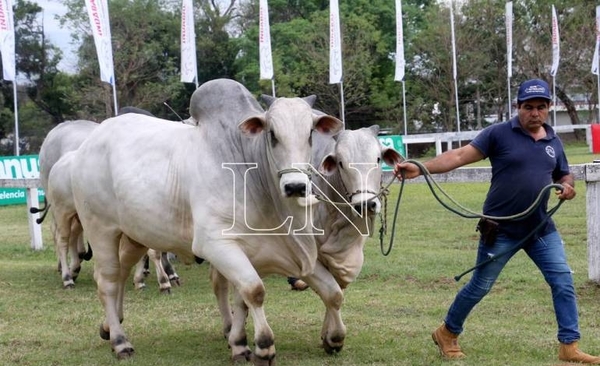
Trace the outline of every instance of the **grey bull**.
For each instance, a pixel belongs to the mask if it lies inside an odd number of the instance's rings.
[[[255,365],[273,365],[275,355],[274,335],[267,322],[263,305],[265,290],[260,274],[273,272],[306,276],[314,271],[317,258],[317,246],[307,221],[311,207],[306,205],[310,187],[308,175],[302,169],[311,159],[311,131],[333,135],[341,129],[343,123],[334,117],[313,115],[311,105],[301,98],[278,98],[266,112],[242,85],[232,80],[221,79],[204,83],[192,96],[190,111],[198,126],[167,124],[158,119],[134,114],[120,116],[104,121],[82,145],[73,159],[73,170],[86,172],[72,176],[74,198],[78,214],[96,254],[95,271],[99,297],[104,308],[105,318],[100,329],[100,336],[109,341],[118,358],[129,357],[135,351],[122,328],[124,283],[131,268],[146,250],[140,243],[156,250],[174,252],[181,260],[203,257],[234,285],[254,321],[254,354],[247,353],[247,340],[229,338],[233,358],[251,357]],[[210,113],[210,104],[221,105],[219,114]]]
[[[360,272],[364,261],[363,250],[366,239],[373,233],[375,216],[381,211],[382,162],[392,165],[403,160],[401,155],[393,149],[382,146],[377,138],[379,126],[355,130],[344,130],[334,138],[317,135],[313,136],[313,164],[320,169],[313,176],[313,190],[323,202],[314,213],[315,238],[318,245],[318,260],[314,272],[302,277],[321,298],[326,309],[321,335],[323,347],[328,354],[342,350],[347,330],[341,318],[341,309],[344,297],[343,290],[356,279]],[[239,339],[245,336],[244,324],[246,319],[238,314],[243,311],[243,303],[234,298],[234,312],[230,309],[227,280],[216,271],[212,269],[211,277],[215,294],[217,298],[226,336]],[[239,332],[232,336],[228,332]]]

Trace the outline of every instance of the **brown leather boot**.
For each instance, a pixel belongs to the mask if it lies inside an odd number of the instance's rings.
[[[600,357],[590,355],[585,353],[578,348],[578,342],[576,341],[570,344],[560,343],[559,352],[559,360],[564,361],[571,362],[575,362],[589,364],[600,364]]]
[[[449,359],[459,359],[467,356],[462,352],[460,347],[458,343],[458,335],[452,333],[446,328],[445,324],[443,324],[435,330],[432,334],[432,338],[435,343],[438,347],[442,357]]]

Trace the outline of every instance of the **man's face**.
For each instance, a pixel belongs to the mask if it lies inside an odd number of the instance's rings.
[[[546,99],[540,98],[532,99],[522,102],[518,110],[519,122],[524,129],[534,132],[538,130],[547,119],[548,117],[550,103]]]

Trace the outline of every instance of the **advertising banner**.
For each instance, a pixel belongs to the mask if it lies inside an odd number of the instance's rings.
[[[39,179],[39,162],[38,155],[25,155],[23,156],[8,156],[0,157],[0,179]],[[0,205],[25,204],[26,202],[26,188],[0,188]],[[38,196],[41,202],[43,201],[44,193],[42,189],[38,189]]]

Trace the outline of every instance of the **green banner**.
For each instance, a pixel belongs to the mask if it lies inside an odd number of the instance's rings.
[[[39,179],[39,162],[38,155],[26,155],[24,156],[8,156],[0,157],[0,179]],[[26,188],[0,188],[0,205],[22,204],[26,203]],[[44,197],[44,193],[42,189],[38,189],[38,196],[41,202]]]
[[[405,151],[403,141],[401,135],[385,135],[383,136],[378,136],[379,140],[383,146],[395,149],[399,153],[403,156],[405,156]],[[392,171],[393,168],[384,163],[382,167],[383,171]]]

